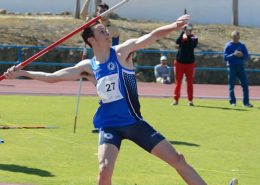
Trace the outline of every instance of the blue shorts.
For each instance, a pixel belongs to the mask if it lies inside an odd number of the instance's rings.
[[[99,133],[99,145],[105,144],[109,143],[115,145],[118,149],[119,150],[123,139],[127,139],[132,141],[134,142],[145,150],[149,152],[160,142],[165,139],[163,136],[154,129],[147,123],[144,121],[139,121],[135,123],[127,126],[117,127],[112,127],[100,128]]]

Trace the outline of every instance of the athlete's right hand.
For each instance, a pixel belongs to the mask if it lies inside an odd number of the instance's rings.
[[[16,71],[17,72],[15,67],[17,66],[13,66],[7,70],[4,74],[5,78],[8,79],[13,79],[17,77],[16,75]]]

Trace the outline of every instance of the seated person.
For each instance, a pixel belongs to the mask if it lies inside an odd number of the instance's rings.
[[[164,56],[161,56],[160,60],[160,64],[156,65],[154,69],[154,73],[156,80],[157,83],[169,84],[171,83],[170,74],[170,68],[167,64],[167,57],[163,55]]]

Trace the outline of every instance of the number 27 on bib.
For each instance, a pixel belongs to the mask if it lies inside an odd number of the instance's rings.
[[[103,103],[108,103],[116,101],[122,99],[123,97],[119,89],[119,85],[118,80],[119,82],[118,78],[119,78],[118,74],[111,74],[113,75],[106,76],[98,80],[97,87],[97,92],[99,96]]]

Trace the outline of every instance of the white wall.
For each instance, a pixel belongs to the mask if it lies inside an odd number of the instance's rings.
[[[168,21],[174,21],[177,17],[183,13],[184,8],[188,9],[188,13],[192,15],[192,22],[196,23],[205,24],[231,24],[232,16],[232,0],[129,0],[129,2],[115,11],[123,17],[135,19],[149,20]],[[52,12],[57,13],[64,11],[69,11],[74,12],[75,8],[75,4],[76,0],[0,0],[0,8],[4,8],[11,11],[20,12],[44,12],[48,11]],[[255,26],[260,27],[260,0],[239,0],[239,15],[240,25],[247,26]],[[111,6],[121,1],[122,0],[102,0]],[[85,0],[81,0],[82,2]]]
[[[48,12],[59,13],[63,11],[71,11],[71,12],[75,10],[75,4],[76,0],[0,0],[0,9],[7,9],[8,11],[17,12],[30,12],[34,13],[41,12]]]
[[[242,25],[251,26],[260,27],[260,0],[239,0],[240,3],[239,8],[240,15],[239,20],[240,18],[240,24]]]
[[[194,23],[207,24],[231,24],[232,16],[232,0],[131,0],[123,7],[117,10],[118,13],[124,17],[130,17],[128,18],[151,20],[168,21],[172,21],[181,14],[182,14],[184,9],[186,8],[191,16]],[[240,24],[246,26],[256,26],[260,27],[260,0],[239,0]],[[116,4],[119,0],[103,0],[111,5]]]

